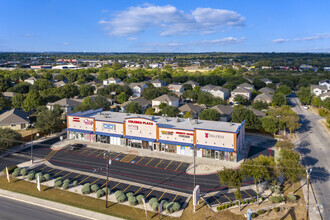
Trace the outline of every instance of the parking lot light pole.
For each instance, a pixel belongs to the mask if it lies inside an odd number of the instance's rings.
[[[195,179],[196,171],[196,149],[195,145],[193,149],[193,153],[194,159],[193,157],[194,161],[194,166],[193,164],[194,168],[194,175],[193,179],[194,183],[194,190],[196,186],[196,177]]]
[[[306,213],[306,220],[308,220],[309,216],[309,185],[310,175],[312,171],[312,168],[308,169],[306,169],[307,177],[307,198]]]
[[[106,201],[105,205],[107,209],[108,205],[108,193],[109,195],[108,191],[109,189],[108,187],[109,171],[109,167],[111,163],[110,155],[111,151],[109,149],[109,151],[104,153],[104,158],[106,158]]]
[[[31,141],[30,145],[31,149],[31,164],[33,164],[33,132],[32,127],[33,125],[30,120],[29,126],[30,124],[31,132]],[[27,118],[30,119],[29,115]]]

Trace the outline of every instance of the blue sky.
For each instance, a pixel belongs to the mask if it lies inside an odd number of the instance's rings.
[[[82,0],[78,1],[70,0],[0,0],[0,51],[30,51],[105,52],[330,52],[330,0],[319,0],[315,1],[305,0],[202,0],[151,1],[125,0],[118,1],[112,0]]]

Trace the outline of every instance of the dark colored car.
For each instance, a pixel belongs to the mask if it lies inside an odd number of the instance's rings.
[[[70,150],[72,151],[77,150],[85,146],[82,144],[73,144],[71,145],[70,146]]]

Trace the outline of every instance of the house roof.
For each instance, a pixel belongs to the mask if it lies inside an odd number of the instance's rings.
[[[231,115],[233,113],[234,109],[234,107],[219,104],[219,105],[214,106],[210,109],[214,109],[216,110],[222,115]]]
[[[16,94],[13,92],[4,92],[3,95],[5,97],[11,98]]]
[[[259,79],[262,81],[266,83],[267,82],[271,82],[273,81],[267,78],[262,78],[264,79]]]
[[[106,80],[110,81],[121,81],[121,79],[112,77],[111,77]]]
[[[183,84],[189,84],[197,86],[199,86],[199,83],[195,82],[191,80],[188,81]]]
[[[138,83],[130,83],[129,86],[131,88],[133,88],[137,86],[141,88],[145,86],[147,84],[145,82],[142,82]]]
[[[323,90],[327,90],[327,86],[325,85],[311,85],[311,89],[313,90],[319,88],[317,89]]]
[[[259,89],[259,92],[266,93],[274,93],[275,92],[274,89],[272,89],[268,87],[264,87],[264,88]]]
[[[82,101],[74,99],[63,98],[63,99],[57,101],[53,103],[49,103],[49,105],[53,105],[57,104],[63,107],[68,106],[73,106],[73,107],[78,105],[81,104]]]
[[[201,86],[201,90],[211,90],[215,87],[217,86],[209,84],[207,85],[206,85],[202,87]]]
[[[67,84],[67,83],[63,81],[58,81],[60,82],[54,82],[53,85],[55,86],[59,86]]]
[[[123,86],[125,85],[126,86],[130,85],[129,84],[129,83],[122,81],[119,83],[117,84]]]
[[[154,79],[156,80],[151,81],[151,83],[157,83],[166,84],[165,81],[158,79]]]
[[[184,86],[181,84],[169,84],[168,87],[171,87],[175,90],[179,90]]]
[[[199,105],[197,105],[190,103],[186,103],[186,104],[180,107],[179,106],[179,111],[184,112],[192,112],[194,114],[199,113],[202,109],[203,111],[203,107]]]
[[[168,95],[166,94],[163,95],[158,97],[152,100],[153,101],[157,101],[169,103],[167,102],[173,102],[179,100],[177,97]]]
[[[266,113],[262,111],[261,111],[251,108],[252,109],[248,109],[251,110],[256,116],[260,117],[262,117],[266,116]]]
[[[223,87],[219,86],[216,86],[214,87],[210,90],[219,91],[220,91],[224,93],[229,91],[229,90]]]
[[[236,89],[231,92],[234,93],[232,92],[240,93],[250,93],[251,91],[242,87],[240,87],[236,88]]]
[[[330,97],[330,91],[329,91],[325,93],[323,93],[319,96],[321,97]]]
[[[135,98],[123,103],[124,104],[119,105],[122,107],[123,107],[127,106],[130,103],[137,102],[140,106],[144,106],[151,105],[151,102],[147,100],[143,97],[139,97]]]
[[[12,109],[10,110],[5,112],[0,115],[0,125],[20,124],[30,123],[29,122],[28,116],[30,115],[30,113],[22,111],[23,110],[16,109]]]
[[[36,81],[37,79],[36,78],[32,76],[33,77],[30,77],[24,80],[24,81],[28,80],[32,80]]]
[[[237,86],[237,88],[241,88],[239,87],[243,88],[248,87],[254,88],[254,86],[248,83],[243,83]]]
[[[319,83],[326,83],[330,84],[330,80],[328,79],[324,79],[326,80],[319,81]]]
[[[258,95],[257,95],[254,100],[255,101],[260,101],[271,102],[272,100],[272,95],[268,93],[263,93]]]

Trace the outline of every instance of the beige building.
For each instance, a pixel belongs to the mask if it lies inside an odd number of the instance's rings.
[[[22,130],[27,128],[29,124],[29,118],[28,118],[30,114],[21,110],[17,109],[12,109],[1,114],[0,117],[0,127],[3,128],[9,128],[15,130]]]

